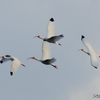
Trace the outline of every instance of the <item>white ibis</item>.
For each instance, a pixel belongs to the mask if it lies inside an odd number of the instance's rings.
[[[38,61],[44,64],[53,66],[53,67],[57,69],[57,65],[56,67],[53,63],[57,60],[54,58],[50,59],[50,46],[48,42],[44,41],[43,40],[42,49],[42,59],[40,60],[35,57],[31,57],[27,59],[33,59]]]
[[[43,40],[43,41],[47,41],[47,42],[56,44],[61,46],[61,44],[57,42],[59,40],[65,36],[63,34],[56,36],[54,36],[55,33],[54,20],[52,17],[49,21],[47,28],[48,33],[47,31],[47,36],[48,37],[44,38],[43,37],[39,35],[34,37],[34,38],[37,37]]]
[[[90,54],[90,58],[91,64],[92,66],[97,69],[99,65],[99,58],[98,60],[99,57],[95,52],[92,46],[85,37],[85,36],[82,35],[81,38],[81,40],[88,50],[88,52],[83,50],[82,51],[88,54],[89,56]]]
[[[10,73],[11,77],[13,74],[14,73],[15,73],[19,67],[21,65],[25,67],[25,65],[21,63],[18,59],[10,55],[4,55],[6,56],[1,56],[0,58],[2,58],[0,61],[1,64],[5,62],[11,60],[9,61],[13,61],[12,62]]]

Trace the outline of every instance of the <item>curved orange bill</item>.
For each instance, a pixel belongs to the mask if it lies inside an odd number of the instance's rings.
[[[27,57],[27,61],[29,59],[33,59],[33,57],[29,57],[28,59]]]
[[[39,36],[37,36],[32,37],[35,38]]]
[[[1,56],[0,58],[4,58],[4,56]]]
[[[82,49],[77,50],[80,51]]]

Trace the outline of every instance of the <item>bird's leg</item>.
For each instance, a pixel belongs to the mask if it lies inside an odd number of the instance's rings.
[[[22,66],[27,67],[25,65],[21,63]]]
[[[51,66],[52,66],[57,69],[58,69],[56,65],[51,64]]]
[[[61,44],[57,42],[55,42],[56,44],[61,46]]]

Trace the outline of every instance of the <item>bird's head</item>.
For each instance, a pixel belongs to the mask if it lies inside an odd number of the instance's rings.
[[[0,58],[4,58],[2,59],[7,58],[12,57],[9,55],[4,55],[6,56],[1,56]]]
[[[82,49],[77,50],[79,51],[84,51],[83,47]]]
[[[35,37],[42,39],[44,39],[39,35],[38,36],[34,36],[33,38],[37,38]]]
[[[36,58],[34,57],[30,57],[28,58],[27,59],[27,60],[32,59],[36,60]]]
[[[3,58],[8,59],[12,57],[9,55],[4,55],[6,56],[1,56],[0,58],[5,59]]]
[[[2,59],[8,59],[12,56],[8,55],[4,55],[6,56],[1,56],[0,58],[3,58],[0,60],[0,63],[3,63],[3,60]]]

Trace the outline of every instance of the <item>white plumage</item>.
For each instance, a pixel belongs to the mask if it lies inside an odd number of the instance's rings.
[[[0,62],[1,64],[7,62],[8,61],[12,61],[12,63],[10,71],[10,75],[14,75],[12,74],[15,73],[19,67],[21,65],[25,67],[25,65],[21,63],[18,59],[14,57],[9,55],[4,55],[6,56],[1,56],[0,58],[2,58]]]
[[[95,52],[92,46],[89,42],[85,37],[85,36],[82,35],[81,38],[82,41],[84,45],[85,45],[88,50],[88,56],[90,53],[90,57],[91,65],[97,69],[99,65],[99,57]]]
[[[50,44],[47,42],[43,41],[42,44],[42,60],[50,59]]]
[[[47,33],[48,31],[46,38],[49,38],[55,35],[55,26],[54,19],[52,17],[49,21],[48,25],[47,26]]]
[[[17,58],[13,57],[15,59],[12,61],[11,70],[10,71],[14,73],[16,72],[19,67],[20,67],[21,63]]]
[[[44,41],[48,41],[46,42],[53,43],[58,45],[62,45],[61,44],[57,42],[59,40],[64,37],[63,34],[56,36],[55,35],[55,28],[54,19],[52,17],[49,21],[47,28],[48,33],[47,34],[46,38],[43,38],[43,37],[39,35],[34,37],[34,38],[37,37],[43,40]]]
[[[50,45],[47,41],[43,41],[42,44],[42,60],[50,59]],[[47,26],[47,34],[46,38],[50,38],[50,37],[54,36],[55,31],[54,28],[55,27],[54,24],[54,20],[51,18]]]
[[[33,59],[38,61],[44,64],[54,66],[52,67],[56,68],[58,67],[53,64],[51,63],[53,63],[57,60],[54,58],[50,59],[50,47],[48,42],[43,41],[42,48],[42,59],[40,60],[35,57],[30,57],[27,59]]]
[[[40,60],[35,57],[31,57],[27,59],[33,59],[38,61],[44,64],[53,66],[54,68],[58,68],[53,64],[51,63],[53,63],[57,60],[54,58],[51,59],[50,54],[50,45],[47,41],[43,41],[42,44],[42,56],[41,60]],[[47,38],[49,38],[54,35],[54,24],[51,20],[54,20],[52,19],[49,21],[49,23],[47,29],[48,29],[48,33],[46,37]]]

